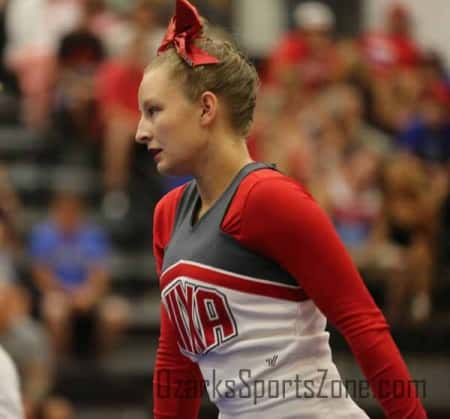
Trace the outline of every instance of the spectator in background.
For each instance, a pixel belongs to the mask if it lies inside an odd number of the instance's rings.
[[[435,231],[436,214],[431,212],[427,202],[429,193],[428,179],[421,163],[412,156],[405,154],[400,154],[391,159],[386,165],[382,173],[383,181],[383,200],[381,206],[380,216],[375,227],[373,243],[377,258],[378,267],[382,269],[386,280],[386,311],[388,316],[393,324],[422,323],[428,319],[431,313],[431,293],[433,266],[432,242]]]
[[[14,255],[12,241],[13,243],[13,234],[10,223],[5,211],[0,207],[0,282],[11,283],[16,282],[16,274],[14,264]]]
[[[417,112],[423,88],[423,80],[420,72],[421,52],[419,47],[413,38],[414,22],[407,8],[399,3],[394,3],[387,11],[384,31],[376,31],[363,35],[359,43],[363,62],[368,69],[371,80],[371,92],[373,104],[373,120],[384,130],[394,134],[403,128],[407,120]]]
[[[344,84],[336,84],[324,90],[313,100],[293,106],[285,104],[271,113],[267,110],[263,118],[258,111],[255,125],[259,131],[253,133],[250,145],[264,161],[276,162],[281,170],[306,185],[323,207],[329,209],[327,183],[342,171],[350,154],[355,150],[363,150],[371,157],[365,160],[369,163],[368,171],[376,171],[381,159],[392,149],[390,138],[364,121],[364,109],[360,92],[354,87]],[[264,107],[260,102],[259,109]]]
[[[65,142],[69,138],[80,140],[99,140],[100,135],[100,127],[95,94],[94,84],[95,74],[106,55],[101,41],[90,28],[92,16],[92,1],[83,2],[82,16],[79,25],[63,36],[58,48],[57,55],[56,96],[54,106],[55,123],[59,128],[61,135]]]
[[[322,3],[316,2],[305,2],[296,7],[294,19],[297,27],[295,31],[287,33],[280,41],[268,58],[266,82],[290,89],[296,86],[303,89],[307,92],[314,91],[331,81],[336,79],[340,71],[339,59],[333,37],[333,33],[335,25],[335,16],[329,7]]]
[[[107,50],[108,55],[113,58],[122,57],[127,51],[130,45],[138,34],[141,37],[144,44],[142,51],[146,59],[151,59],[156,51],[164,35],[164,30],[159,23],[159,15],[161,7],[161,1],[155,0],[136,0],[127,4],[127,11],[122,12],[121,17],[103,31],[102,38]]]
[[[95,355],[110,348],[114,340],[125,325],[127,313],[126,303],[117,297],[108,297],[108,292],[110,277],[108,265],[109,243],[103,232],[96,226],[88,222],[85,218],[82,199],[74,193],[66,192],[58,192],[52,202],[50,219],[46,222],[35,226],[31,236],[30,251],[33,279],[42,296],[41,305],[42,314],[49,328],[55,349],[58,355],[66,354],[70,342],[76,354],[83,357]]]
[[[351,85],[341,84],[337,84],[332,87],[323,91],[320,98],[321,102],[320,105],[328,115],[334,122],[337,130],[335,137],[340,139],[336,145],[338,152],[343,155],[352,149],[362,147],[373,152],[381,157],[387,155],[392,148],[392,143],[390,138],[380,131],[366,122],[364,118],[365,114],[363,99],[359,90]]]
[[[28,126],[39,129],[47,128],[51,99],[51,94],[54,82],[54,59],[57,46],[62,35],[78,25],[80,14],[80,0],[61,0],[57,1],[47,0],[9,0],[6,15],[6,24],[8,36],[8,41],[5,58],[8,68],[17,75],[23,98],[23,119]]]
[[[287,91],[285,95],[281,95],[271,89],[266,89],[261,92],[256,106],[254,126],[250,135],[247,145],[253,158],[262,161],[275,163],[278,169],[298,180],[305,180],[307,168],[305,160],[309,145],[306,140],[301,128],[300,115],[306,106],[301,95],[297,92]]]
[[[75,418],[75,414],[74,407],[66,400],[59,397],[55,397],[48,400],[42,408],[40,418],[43,419],[71,419]]]
[[[20,204],[17,196],[11,185],[6,171],[0,165],[0,282],[13,283],[17,281],[17,277],[15,263],[17,254],[19,249],[17,237],[18,217],[20,210]]]
[[[0,343],[14,360],[18,368],[22,383],[23,400],[27,417],[32,418],[50,390],[52,381],[52,362],[47,335],[43,329],[31,316],[31,304],[29,292],[19,284],[19,277],[16,272],[15,259],[15,251],[19,250],[14,228],[8,216],[8,212],[0,207]],[[8,208],[8,199],[1,202]],[[6,194],[2,194],[5,199]]]
[[[100,39],[104,45],[108,36],[121,21],[119,14],[115,12],[112,7],[108,7],[108,3],[104,0],[82,0],[82,3],[84,18],[86,22],[86,26],[90,32]]]
[[[15,232],[19,226],[19,221],[22,210],[20,201],[11,183],[8,171],[0,165],[0,211],[2,215],[2,222],[7,224],[10,235],[9,238],[13,244],[15,236]]]
[[[352,150],[346,154],[345,158],[327,180],[326,184],[327,192],[327,208],[338,234],[350,253],[356,265],[363,271],[367,270],[372,258],[371,239],[377,219],[379,215],[382,197],[378,181],[379,156],[363,146]]]
[[[373,103],[373,108],[374,122],[383,130],[393,135],[404,129],[410,119],[414,117],[419,112],[424,89],[426,88],[420,68],[403,70],[398,72],[390,78],[372,78],[371,83],[371,91]]]
[[[422,98],[420,106],[420,112],[409,120],[404,128],[399,134],[399,145],[417,156],[427,162],[441,164],[449,162],[450,156],[450,86],[442,82],[436,82],[427,86]]]
[[[23,412],[19,387],[19,381],[15,367],[7,353],[0,347],[0,375],[2,378],[0,381],[0,417],[11,419],[23,419]]]
[[[447,85],[450,85],[450,76],[444,63],[444,58],[440,55],[438,51],[432,50],[428,50],[423,53],[421,63],[421,70],[425,85],[432,85],[437,82],[441,82]]]
[[[48,338],[41,325],[31,318],[30,314],[31,308],[29,294],[25,289],[15,283],[0,282],[0,343],[13,359],[17,366],[21,377],[24,406],[28,417],[34,417],[37,411],[47,397],[52,385],[52,357],[50,351]]]
[[[8,67],[5,62],[5,49],[8,41],[8,37],[6,29],[6,12],[7,0],[0,0],[0,123],[9,123],[16,122],[18,117],[20,107],[18,98],[20,94],[16,76]]]
[[[441,206],[447,194],[449,181],[447,173],[447,168],[450,161],[450,86],[441,81],[435,81],[428,85],[423,95],[418,113],[408,121],[405,127],[398,135],[398,140],[400,148],[409,152],[421,160],[425,169],[429,184],[427,203],[430,213],[436,213]]]
[[[442,284],[449,283],[450,279],[450,165],[448,165],[446,169],[446,175],[447,181],[446,190],[438,211],[438,223],[437,246],[437,255],[436,259],[437,265],[436,269],[437,279],[441,285]]]
[[[372,32],[364,35],[361,40],[361,46],[364,58],[375,76],[388,77],[398,70],[416,68],[420,62],[421,53],[419,48],[413,37],[413,20],[406,6],[399,3],[394,3],[387,11],[384,31]]]
[[[325,174],[321,179],[322,187],[321,204],[328,211],[341,238],[353,257],[356,264],[361,268],[365,268],[370,255],[370,240],[374,225],[380,209],[381,193],[378,181],[379,168],[382,161],[393,148],[389,138],[364,120],[364,113],[363,103],[360,91],[352,86],[344,84],[337,84],[324,91],[319,98],[319,106],[327,117],[330,132],[325,136],[322,132],[321,143],[315,153],[319,155]]]
[[[132,145],[132,140],[139,118],[139,112],[137,100],[137,94],[145,66],[156,53],[163,34],[157,23],[157,16],[155,5],[150,0],[139,0],[133,10],[129,24],[119,29],[118,36],[113,38],[118,52],[100,68],[97,77],[96,92],[99,103],[104,132],[103,158],[104,184],[106,192],[103,208],[106,216],[113,218],[120,218],[126,215],[129,208],[129,198],[126,192],[128,186]]]
[[[0,344],[9,354],[17,365],[22,384],[23,400],[27,418],[34,418],[38,409],[50,390],[52,379],[52,361],[46,333],[43,329],[31,316],[31,307],[30,296],[27,290],[20,285],[20,278],[16,270],[16,256],[21,250],[16,232],[18,222],[17,217],[20,206],[15,193],[11,186],[6,172],[1,172],[0,191]]]

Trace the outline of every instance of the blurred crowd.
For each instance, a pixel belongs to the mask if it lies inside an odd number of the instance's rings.
[[[306,186],[329,215],[367,283],[378,282],[384,290],[382,308],[392,325],[424,325],[434,313],[434,295],[450,278],[450,78],[440,51],[422,49],[414,35],[415,21],[405,5],[395,3],[385,12],[385,22],[378,30],[341,40],[335,32],[335,14],[321,2],[302,2],[294,11],[295,28],[283,36],[268,56],[258,63],[262,85],[248,146],[254,159],[276,163],[278,168]],[[0,0],[0,120],[13,121],[64,145],[75,143],[94,149],[102,164],[102,208],[106,216],[122,217],[128,210],[133,139],[138,119],[137,90],[145,67],[155,54],[173,4],[164,0]],[[69,402],[50,395],[55,366],[69,354],[82,358],[101,356],[109,350],[127,325],[130,303],[110,291],[110,240],[102,228],[86,218],[84,197],[71,190],[56,190],[49,205],[48,218],[41,220],[23,238],[17,231],[23,204],[9,181],[7,167],[0,167],[0,344],[14,357],[22,376],[28,418],[68,419],[74,416]],[[211,20],[226,25],[230,0],[207,1]],[[16,261],[25,255],[29,262],[32,292],[18,280]],[[177,181],[169,179],[166,190]]]
[[[350,39],[337,39],[334,32],[335,18],[330,8],[321,3],[305,2],[295,9],[296,29],[283,36],[262,67],[263,87],[258,105],[254,131],[250,139],[250,148],[256,159],[276,162],[283,171],[307,186],[332,219],[338,233],[367,280],[380,280],[384,282],[384,310],[391,324],[423,324],[432,313],[432,293],[435,282],[448,280],[446,269],[450,259],[445,237],[448,233],[449,171],[450,147],[450,80],[443,59],[437,51],[423,50],[414,37],[414,20],[405,5],[394,3],[386,13],[383,27]]]

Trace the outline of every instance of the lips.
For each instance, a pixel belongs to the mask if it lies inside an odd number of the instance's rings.
[[[162,150],[163,149],[157,148],[153,148],[155,149],[149,149],[150,154],[151,154],[154,159],[157,159],[160,154]]]

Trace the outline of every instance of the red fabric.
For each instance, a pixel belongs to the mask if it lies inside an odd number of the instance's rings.
[[[411,68],[419,64],[421,54],[419,48],[411,38],[399,35],[392,35],[381,33],[369,33],[364,36],[361,41],[362,52],[365,58],[377,74],[384,75],[396,69]]]
[[[121,111],[125,111],[129,113],[138,120],[139,116],[139,110],[137,98],[140,84],[143,76],[143,69],[135,67],[127,63],[116,60],[112,60],[101,66],[98,71],[96,81],[96,92],[99,103],[102,110],[107,112],[111,108]]]
[[[390,396],[386,384],[401,380],[409,384],[410,377],[405,364],[389,332],[388,325],[366,288],[328,218],[303,188],[289,178],[271,170],[259,170],[246,177],[241,184],[222,224],[222,229],[236,239],[243,245],[275,261],[297,279],[308,295],[328,319],[344,336],[372,388],[373,393],[380,403],[389,419],[426,419],[426,414],[420,401],[412,390],[410,397],[396,398]],[[162,321],[160,344],[156,364],[156,371],[163,367],[172,368],[185,377],[198,376],[198,367],[182,357],[174,340],[174,333],[165,314]],[[155,216],[155,253],[158,269],[161,265],[163,248],[170,238],[177,200],[181,197],[182,187],[168,194],[159,204]],[[155,412],[168,414],[171,419],[178,406],[185,406],[186,400],[164,400],[155,398]],[[191,400],[193,410],[183,410],[183,418],[196,418],[199,400]],[[273,201],[281,204],[272,205]]]
[[[434,81],[428,85],[423,94],[424,98],[432,99],[441,105],[450,109],[450,87],[447,82],[440,80],[436,80],[438,81]]]
[[[218,59],[207,54],[207,53],[194,45],[194,39],[200,36],[202,31],[203,26],[201,22],[200,17],[195,7],[186,0],[177,0],[176,7],[176,14],[171,20],[164,38],[161,45],[158,50],[158,53],[165,51],[169,46],[173,45],[180,56],[186,63],[192,67],[199,65],[212,64],[220,63]]]
[[[339,63],[339,59],[335,48],[332,43],[325,54],[323,51],[319,54],[310,48],[302,34],[296,31],[284,36],[275,48],[268,59],[266,73],[263,77],[264,82],[268,84],[277,84],[277,73],[284,68],[295,68],[298,74],[299,79],[308,88],[316,88],[333,79],[335,73]]]
[[[263,76],[263,82],[272,85],[277,85],[277,72],[281,68],[290,67],[302,62],[307,55],[307,46],[302,36],[297,32],[293,32],[285,35],[276,46],[271,53],[267,60],[267,64]]]
[[[308,48],[306,43],[303,37],[297,32],[289,33],[282,38],[280,42],[271,55],[270,59],[274,61],[280,65],[293,64],[300,62],[305,59],[308,53]]]
[[[176,332],[163,305],[161,304],[160,336],[156,360],[153,383],[154,413],[154,419],[197,419],[200,407],[202,383],[202,377],[198,366],[180,353],[176,338]],[[159,202],[155,210],[153,234],[153,249],[156,265],[157,274],[160,275],[165,246],[170,238],[177,203],[184,188],[182,185],[168,193],[163,200]],[[186,383],[185,388],[181,388],[176,383]],[[197,383],[189,386],[188,383]],[[195,394],[192,394],[193,389],[195,389]]]

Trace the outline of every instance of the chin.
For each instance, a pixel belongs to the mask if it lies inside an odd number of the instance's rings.
[[[179,166],[167,164],[166,162],[161,161],[157,164],[156,168],[158,172],[159,173],[164,176],[186,176],[192,174],[188,171],[183,169],[183,168]]]

